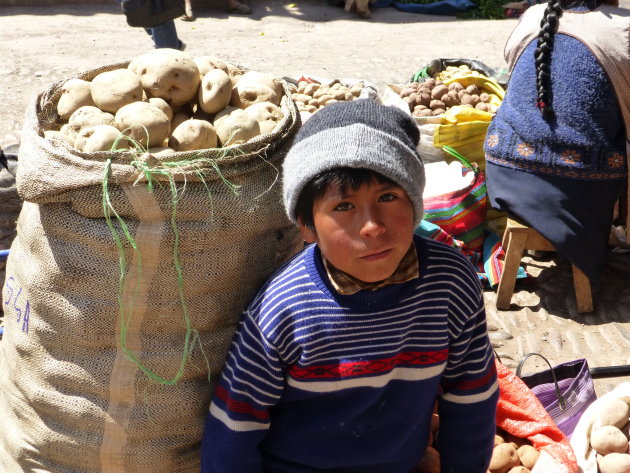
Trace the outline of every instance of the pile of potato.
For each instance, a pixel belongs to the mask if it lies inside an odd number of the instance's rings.
[[[488,471],[488,473],[529,473],[538,459],[539,453],[537,449],[533,447],[528,440],[516,437],[498,428],[495,437],[494,448]],[[431,429],[428,446],[424,456],[415,468],[413,473],[440,473],[440,459],[439,452],[436,448],[435,441],[438,435],[439,429],[439,415],[434,411],[431,423]]]
[[[440,80],[430,78],[423,82],[412,82],[407,84],[400,90],[399,95],[406,103],[414,116],[423,117],[433,116],[442,114],[451,107],[458,106],[472,107],[487,112],[493,112],[494,108],[490,102],[492,96],[480,89],[478,85],[472,84],[465,87],[457,80],[447,85]]]
[[[59,130],[45,131],[45,137],[61,139],[80,151],[93,152],[133,148],[136,144],[154,154],[222,147],[242,144],[260,135],[272,132],[285,117],[280,104],[284,92],[281,81],[266,73],[243,70],[211,56],[193,57],[183,52],[170,49],[157,49],[131,60],[128,67],[101,72],[90,81],[74,78],[63,83],[56,111],[64,122]]]
[[[296,85],[291,83],[290,87],[292,94],[292,98],[295,102],[302,116],[303,120],[323,107],[329,104],[342,101],[351,101],[359,97],[365,86],[364,82],[358,82],[351,87],[344,85],[337,79],[326,84],[315,81],[300,80]]]
[[[498,428],[495,437],[495,444],[488,471],[490,473],[529,473],[533,468],[539,456],[539,451],[526,439],[518,438]]]
[[[614,398],[602,404],[595,413],[589,440],[591,448],[595,450],[599,473],[630,473],[630,456],[629,452],[630,428],[630,408],[627,402],[620,398]]]

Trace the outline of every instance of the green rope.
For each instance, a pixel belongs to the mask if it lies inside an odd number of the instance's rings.
[[[177,277],[178,290],[186,331],[181,360],[176,374],[170,379],[158,374],[143,364],[136,354],[128,347],[127,339],[132,310],[139,293],[142,274],[142,259],[135,240],[126,223],[116,211],[111,201],[109,191],[109,177],[111,173],[112,157],[106,161],[102,182],[102,204],[106,223],[112,235],[119,254],[119,285],[117,298],[119,307],[121,347],[126,356],[151,380],[166,385],[173,385],[181,379],[192,352],[197,343],[208,366],[208,379],[210,379],[209,361],[203,349],[198,331],[193,329],[184,290],[184,277],[180,257],[180,234],[177,223],[177,208],[181,192],[177,187],[172,169],[190,166],[206,189],[211,203],[211,214],[213,214],[212,194],[205,179],[207,171],[204,166],[212,168],[229,190],[237,196],[241,188],[229,181],[222,173],[216,161],[232,154],[234,150],[225,149],[223,155],[216,159],[201,157],[185,161],[161,162],[156,166],[151,167],[145,160],[135,159],[130,163],[140,172],[133,185],[137,185],[144,179],[149,192],[153,192],[156,185],[160,185],[160,181],[155,179],[156,176],[164,176],[168,181],[171,194],[171,211],[170,222],[174,237],[172,257]],[[138,275],[132,296],[125,308],[123,298],[124,279],[127,273],[124,242],[114,224],[114,219],[118,224],[126,241],[132,248],[136,256],[136,270]],[[139,157],[144,155],[147,151],[138,141],[126,135],[124,130],[112,145],[111,152],[125,151],[134,153]],[[122,140],[127,140],[131,145],[131,149],[119,149]]]

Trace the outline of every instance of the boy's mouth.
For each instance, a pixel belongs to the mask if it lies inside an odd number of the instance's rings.
[[[382,259],[387,257],[392,251],[392,249],[387,249],[382,251],[381,251],[369,254],[369,255],[362,256],[361,259],[365,260],[366,261],[374,261]]]

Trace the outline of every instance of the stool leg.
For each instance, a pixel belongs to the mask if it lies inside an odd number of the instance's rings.
[[[511,300],[515,285],[517,273],[527,240],[527,235],[519,232],[510,232],[507,238],[507,246],[505,249],[505,263],[502,275],[498,286],[496,302],[497,308],[504,309],[508,309],[510,305]]]
[[[574,286],[578,313],[593,312],[593,306],[590,282],[586,275],[578,268],[574,265],[572,265]]]

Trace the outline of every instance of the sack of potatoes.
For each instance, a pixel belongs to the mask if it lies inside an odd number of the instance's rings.
[[[296,104],[301,116],[303,122],[307,120],[311,115],[327,105],[337,102],[345,102],[354,100],[358,98],[377,98],[377,90],[375,85],[366,80],[346,79],[329,79],[314,77],[305,77],[303,76],[297,79],[286,78],[291,92],[291,96]]]
[[[83,152],[118,151],[129,149],[160,155],[176,152],[241,145],[259,136],[274,132],[286,116],[290,101],[286,82],[267,73],[242,68],[225,62],[213,56],[193,57],[186,53],[171,49],[155,49],[124,64],[100,72],[90,80],[75,78],[68,80],[62,85],[56,111],[59,117],[54,128],[45,132],[45,137],[60,140]]]
[[[465,65],[457,66],[449,66],[429,77],[423,77],[416,74],[409,83],[399,85],[395,84],[388,86],[401,102],[400,106],[408,109],[417,121],[433,121],[430,117],[439,117],[452,107],[470,107],[484,112],[495,113],[504,96],[504,90],[496,81]]]

